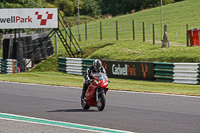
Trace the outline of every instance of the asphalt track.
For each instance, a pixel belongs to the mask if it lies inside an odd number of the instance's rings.
[[[106,97],[107,99],[106,107],[104,111],[100,112],[97,109],[93,107],[88,110],[82,110],[80,103],[80,96],[81,90],[80,88],[51,86],[22,84],[5,82],[0,82],[0,113],[6,113],[39,118],[64,122],[76,123],[80,124],[120,130],[143,133],[200,133],[200,97],[196,97],[172,95],[153,94],[145,93],[136,93],[116,91],[109,91]],[[7,121],[5,121],[6,126]]]

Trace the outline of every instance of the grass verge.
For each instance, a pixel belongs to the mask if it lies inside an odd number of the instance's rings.
[[[130,61],[143,61],[162,62],[200,62],[199,51],[200,47],[180,47],[162,48],[161,49],[159,45],[154,45],[147,43],[142,43],[139,41],[124,40],[122,41],[116,41],[111,45],[102,48],[97,50],[89,55],[87,58],[91,58],[95,59],[96,58],[106,60],[111,60]]]
[[[110,78],[111,83],[109,86],[110,89],[115,90],[122,90],[129,91],[142,92],[159,93],[170,94],[189,95],[196,96],[200,96],[200,87],[197,85],[178,84],[158,82],[142,81],[136,80],[132,80],[118,79]],[[50,71],[52,72],[31,72],[16,74],[8,75],[1,74],[0,76],[0,80],[3,81],[19,82],[24,83],[41,84],[50,85],[65,86],[82,87],[83,81],[83,76],[79,76],[71,75],[65,73],[59,72],[54,72]]]

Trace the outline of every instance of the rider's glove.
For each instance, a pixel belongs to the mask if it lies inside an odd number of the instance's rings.
[[[90,78],[88,76],[87,81],[90,81]]]
[[[85,81],[88,85],[89,84],[90,80],[89,76]]]

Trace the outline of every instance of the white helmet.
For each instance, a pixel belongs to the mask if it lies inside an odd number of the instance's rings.
[[[102,65],[101,61],[98,59],[97,59],[93,61],[93,65],[95,70],[98,72],[100,72]]]

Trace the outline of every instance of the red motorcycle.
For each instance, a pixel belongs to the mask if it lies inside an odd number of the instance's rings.
[[[105,97],[108,90],[108,84],[110,83],[106,75],[102,73],[97,73],[93,74],[90,78],[91,78],[90,83],[87,90],[85,95],[83,99],[81,99],[81,105],[83,109],[88,109],[92,106],[98,107],[96,108],[100,111],[104,110],[106,101],[106,97]]]

